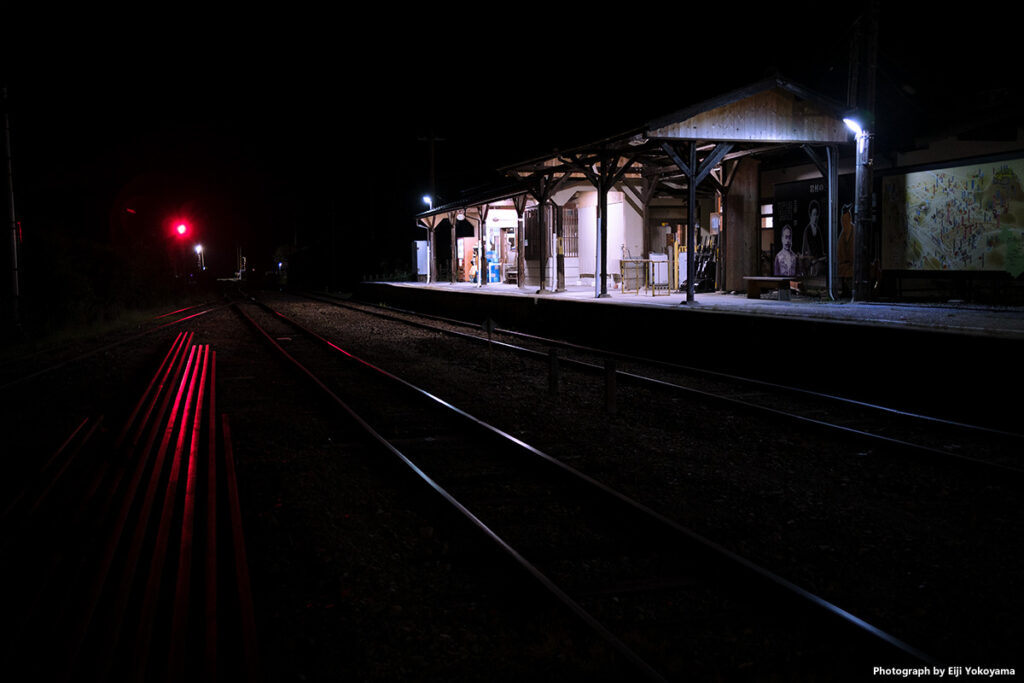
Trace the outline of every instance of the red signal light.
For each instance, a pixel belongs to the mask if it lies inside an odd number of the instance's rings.
[[[162,227],[170,237],[176,240],[185,240],[193,237],[196,232],[196,225],[192,218],[183,212],[167,217]]]

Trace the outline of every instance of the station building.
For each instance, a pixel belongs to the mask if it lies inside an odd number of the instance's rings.
[[[745,291],[753,297],[770,288],[824,298],[933,296],[1019,303],[1024,293],[1024,126],[1019,112],[979,128],[976,122],[929,140],[918,139],[913,149],[876,149],[870,128],[855,134],[856,112],[791,80],[774,76],[575,148],[523,161],[500,169],[507,182],[417,214],[422,238],[413,245],[416,275],[421,282],[475,282],[479,287],[501,283],[552,295],[570,288],[590,287],[597,299],[617,290],[653,296],[684,291],[689,302],[696,291]]]

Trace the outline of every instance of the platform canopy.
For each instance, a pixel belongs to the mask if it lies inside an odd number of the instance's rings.
[[[480,190],[417,214],[417,218],[440,215],[485,202],[511,198],[530,191],[530,179],[542,175],[569,173],[568,181],[587,182],[586,166],[592,166],[595,158],[618,158],[623,166],[628,159],[630,164],[621,177],[622,181],[636,183],[657,178],[663,186],[657,189],[660,196],[678,194],[688,183],[664,145],[697,144],[698,163],[705,161],[718,143],[728,143],[731,148],[717,160],[717,165],[746,156],[766,157],[779,161],[792,158],[806,160],[801,151],[810,148],[849,143],[853,138],[843,122],[845,106],[782,77],[771,77],[641,124],[634,128],[577,146],[519,162],[498,169],[510,182]],[[717,172],[711,175],[716,183],[722,183],[722,176]]]
[[[569,149],[558,150],[499,169],[509,181],[507,186],[497,187],[418,214],[417,219],[426,226],[432,224],[433,217],[485,202],[531,196],[541,204],[557,190],[584,184],[596,187],[600,196],[621,183],[631,188],[639,203],[646,204],[655,198],[679,197],[689,206],[695,203],[697,187],[706,182],[704,192],[727,191],[732,174],[741,158],[754,156],[783,165],[806,163],[809,156],[830,185],[834,185],[838,146],[852,142],[852,135],[842,120],[847,107],[782,77],[771,77],[646,122],[634,128]],[[606,229],[598,225],[598,242],[606,253]],[[831,227],[838,221],[835,206],[828,216]],[[688,244],[688,258],[693,258],[694,244]],[[599,261],[605,262],[607,254],[598,254]]]

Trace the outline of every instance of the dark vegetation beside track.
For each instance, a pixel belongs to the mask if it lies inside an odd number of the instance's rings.
[[[158,239],[144,240],[137,234],[99,242],[81,229],[57,225],[42,225],[27,234],[19,246],[17,303],[13,300],[8,249],[2,250],[4,265],[8,268],[2,293],[2,315],[0,345],[38,344],[54,338],[65,339],[105,331],[152,311],[164,312],[216,296],[216,278],[211,273],[197,270],[187,252],[189,245],[172,244]]]
[[[1,326],[3,333],[0,345],[4,352],[38,348],[135,326],[148,319],[175,309],[217,299],[220,295],[213,278],[159,277],[147,273],[112,251],[99,251],[92,254],[93,262],[83,264],[80,269],[60,269],[48,267],[22,273],[17,324],[9,313]],[[67,250],[59,258],[75,258],[73,245],[67,245]],[[5,312],[11,310],[9,301],[5,301]]]

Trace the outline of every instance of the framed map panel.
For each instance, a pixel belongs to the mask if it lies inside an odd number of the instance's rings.
[[[1024,190],[1021,182],[1024,177],[1024,158],[936,169],[883,177],[882,183],[882,268],[898,270],[974,270],[1005,271],[1015,278],[1024,272]]]

